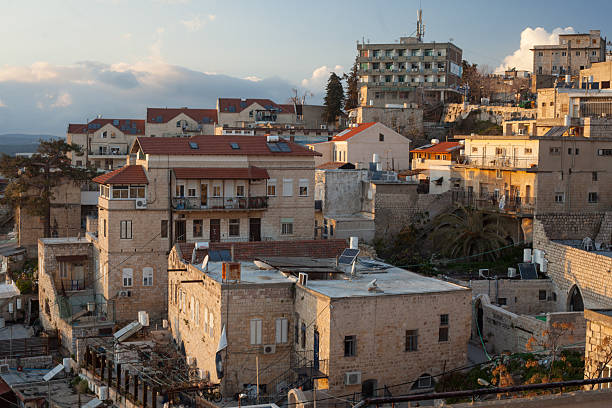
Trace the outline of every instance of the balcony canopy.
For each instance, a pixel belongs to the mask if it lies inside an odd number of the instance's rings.
[[[267,170],[259,167],[251,166],[252,167],[238,168],[229,168],[225,167],[221,168],[173,168],[176,179],[248,179],[252,180],[261,179],[270,179]]]

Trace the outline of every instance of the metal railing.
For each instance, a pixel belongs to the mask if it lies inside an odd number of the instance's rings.
[[[536,206],[536,197],[523,197],[510,194],[507,198],[504,194],[486,193],[477,194],[463,189],[454,189],[452,192],[452,199],[453,203],[481,210],[508,213],[533,214]]]
[[[537,157],[516,157],[504,155],[471,156],[466,156],[464,155],[459,158],[458,164],[467,165],[487,167],[524,168],[532,168],[537,166]]]
[[[172,197],[172,207],[176,210],[233,210],[256,209],[266,209],[268,206],[268,196],[257,196],[255,197],[214,197],[208,198],[202,201],[200,197]]]

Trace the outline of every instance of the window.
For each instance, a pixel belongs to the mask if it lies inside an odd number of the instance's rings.
[[[161,220],[161,238],[168,238],[168,220]]]
[[[347,357],[351,357],[356,355],[356,336],[352,335],[353,336],[345,336],[344,341],[344,356]]]
[[[203,235],[203,220],[201,219],[196,219],[194,220],[193,221],[193,237],[202,237]]]
[[[538,56],[541,57],[543,56],[543,52],[541,50],[539,53],[538,51]]]
[[[293,194],[293,179],[283,179],[283,196],[288,197],[292,196]]]
[[[198,327],[200,322],[200,309],[199,300],[196,300],[195,303],[195,326]]]
[[[612,149],[598,149],[598,155],[601,156],[612,156]]]
[[[112,189],[112,198],[115,199],[125,199],[129,198],[129,190],[127,186],[113,186]]]
[[[444,342],[448,341],[449,335],[449,315],[447,314],[441,314],[440,317],[439,339],[439,342]]]
[[[549,151],[550,155],[560,155],[561,148],[559,147],[550,147]]]
[[[478,147],[472,147],[472,153],[477,153],[478,151]]]
[[[270,196],[276,196],[276,179],[269,179],[267,183],[267,195]]]
[[[123,286],[126,287],[131,287],[133,284],[133,269],[131,268],[124,268],[122,271],[123,282]]]
[[[580,56],[580,51],[576,51],[576,56]]]
[[[379,141],[382,141],[380,142],[384,141],[384,134],[380,133],[379,134]]]
[[[229,236],[240,236],[240,220],[238,219],[230,219],[229,222]]]
[[[214,185],[213,188],[213,197],[221,197],[221,186],[219,185]]]
[[[598,173],[596,172],[592,172],[592,181],[598,181]]]
[[[299,182],[299,195],[300,197],[304,197],[308,196],[308,190],[309,180],[307,179],[300,179]]]
[[[236,188],[236,196],[239,197],[244,197],[245,195],[245,186],[243,185],[237,185]]]
[[[288,319],[284,318],[278,318],[275,325],[276,329],[276,335],[275,342],[278,344],[283,343],[287,343],[288,339]]]
[[[106,237],[107,235],[106,220],[105,218],[103,221],[103,236]]]
[[[589,192],[588,195],[588,202],[591,203],[597,203],[598,201],[598,193],[596,192]]]
[[[502,179],[503,173],[502,175],[502,170],[500,169],[496,169],[496,178],[498,179]]]
[[[211,312],[209,315],[209,335],[212,336],[214,335],[214,316],[211,310]],[[261,333],[261,328],[260,331]]]
[[[189,188],[188,191],[188,197],[195,197],[196,195],[196,189],[194,188]]]
[[[532,148],[525,148],[524,150],[524,154],[532,154]]]
[[[416,389],[424,389],[431,388],[432,386],[432,377],[429,375],[423,375],[418,378],[416,385]]]
[[[579,155],[579,148],[575,148],[575,153],[573,154],[578,155]]]
[[[107,138],[107,131],[103,131],[101,134],[101,138],[103,139]]]
[[[503,155],[504,153],[504,149],[502,148],[497,147],[495,150],[495,154],[498,155]]]
[[[296,314],[295,318],[294,337],[294,341],[296,345],[299,345],[299,315]]]
[[[568,148],[568,155],[571,155],[572,153],[572,148]]]
[[[121,221],[120,222],[120,238],[123,239],[132,239],[132,221],[130,220],[123,220]]]
[[[539,290],[538,295],[539,300],[546,300],[547,298],[547,294],[546,290]]]
[[[67,264],[66,262],[60,262],[59,265],[60,274],[60,278],[64,279],[68,277]]]
[[[498,297],[497,300],[497,304],[501,306],[506,305],[507,303],[507,298]]]
[[[178,197],[184,197],[185,190],[185,186],[183,185],[178,185],[177,183],[175,190],[175,196]]]
[[[418,330],[407,330],[406,333],[406,338],[405,351],[410,352],[414,351],[418,351]]]
[[[79,167],[83,166],[82,165],[82,160],[77,160],[76,162],[76,166]]]
[[[555,202],[558,203],[563,203],[564,201],[564,193],[562,192],[559,192],[555,193]]]
[[[144,267],[142,271],[143,275],[143,286],[153,286],[153,268],[151,267]]]
[[[281,221],[281,235],[292,235],[293,233],[293,218],[282,218]]]
[[[568,55],[567,54],[566,51],[563,51],[561,55],[564,56]]]
[[[301,333],[301,347],[304,348],[306,347],[306,324],[303,322],[302,321],[300,333]]]
[[[130,186],[129,188],[130,194],[130,198],[145,198],[145,186]]]

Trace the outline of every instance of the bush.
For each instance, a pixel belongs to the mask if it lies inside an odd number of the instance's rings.
[[[22,295],[29,294],[33,293],[33,284],[31,280],[27,279],[21,279],[21,278],[17,280],[16,285]]]

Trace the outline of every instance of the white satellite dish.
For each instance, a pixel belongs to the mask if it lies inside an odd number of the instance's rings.
[[[207,271],[207,268],[209,260],[209,255],[207,254],[204,258],[202,264],[202,269],[205,271]]]

